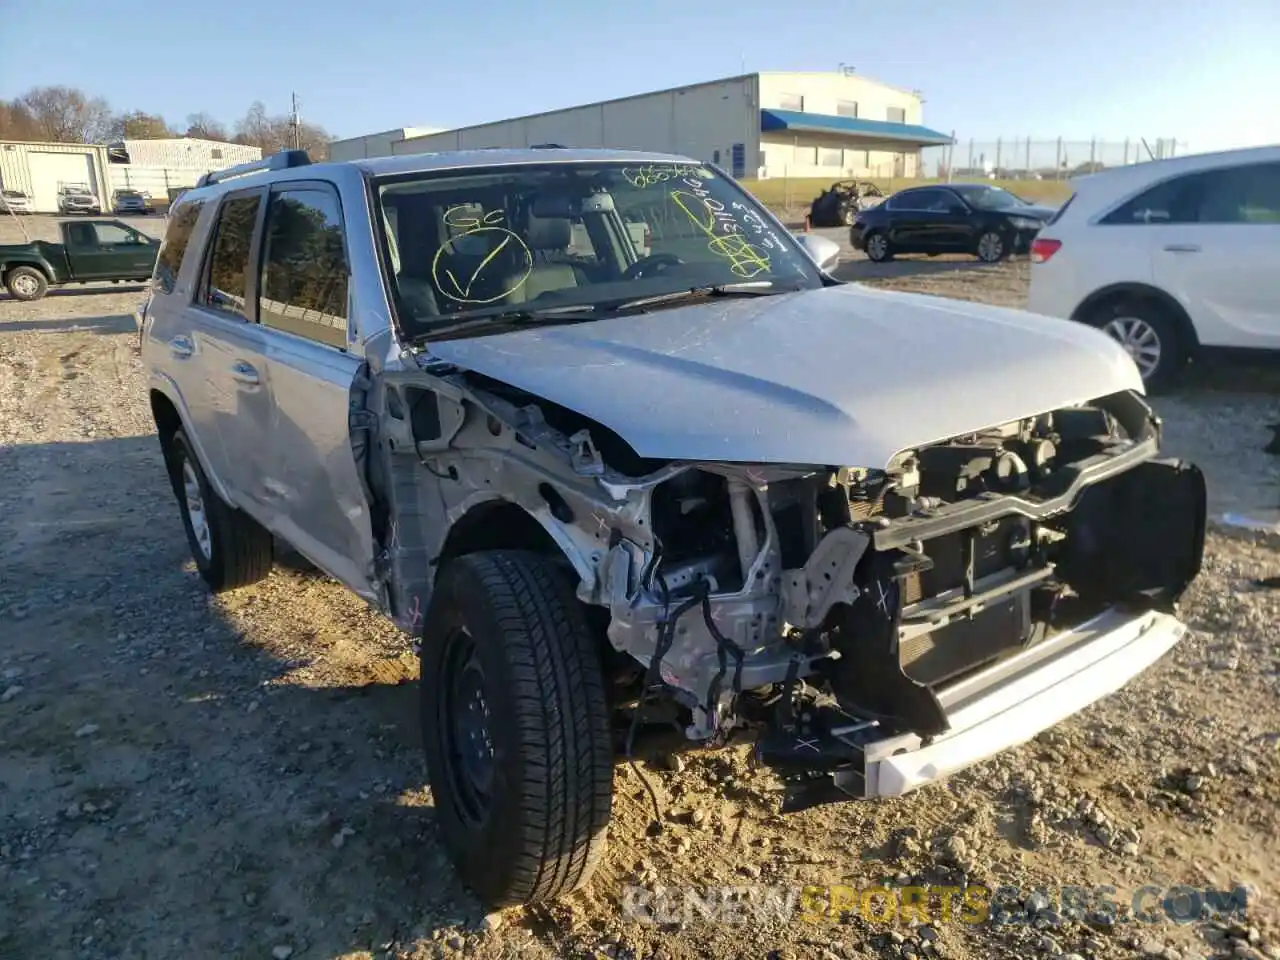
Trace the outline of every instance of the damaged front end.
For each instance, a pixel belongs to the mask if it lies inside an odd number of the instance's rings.
[[[652,554],[619,537],[605,560],[611,641],[643,662],[658,661],[658,677],[691,711],[690,737],[717,738],[765,705],[756,757],[797,784],[791,808],[831,799],[898,794],[1015,744],[1117,688],[1170,648],[1184,630],[1169,612],[1200,569],[1205,529],[1205,486],[1200,470],[1183,462],[1158,460],[1159,422],[1137,394],[1123,394],[906,451],[884,469],[692,465],[645,488],[654,539]]]
[[[388,413],[378,487],[387,491],[377,575],[390,614],[416,633],[436,569],[456,553],[498,542],[506,524],[528,519],[520,541],[561,554],[576,576],[579,599],[598,610],[600,626],[627,669],[614,679],[639,709],[658,692],[678,704],[688,738],[721,743],[738,727],[759,728],[756,757],[795,784],[791,809],[823,800],[899,794],[1018,743],[1125,683],[1174,645],[1184,629],[1169,613],[1200,568],[1205,532],[1205,486],[1200,470],[1183,462],[1158,460],[1160,424],[1142,398],[1131,391],[904,450],[882,468],[832,465],[749,464],[645,459],[600,423],[498,381],[439,363],[425,383],[420,372],[382,377]],[[424,465],[439,483],[420,483]]]

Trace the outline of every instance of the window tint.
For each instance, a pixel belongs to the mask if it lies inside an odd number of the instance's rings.
[[[120,244],[130,244],[138,242],[136,233],[117,224],[103,223],[93,224],[97,241],[99,245]]]
[[[1280,223],[1280,164],[1254,164],[1244,166],[1205,171],[1171,179],[1155,186],[1127,202],[1105,217],[1102,222],[1108,224],[1157,223],[1214,223],[1219,224]]]
[[[259,317],[262,324],[344,349],[347,341],[347,297],[348,275],[341,215],[337,196],[321,187],[285,190],[272,197],[265,231]]]
[[[153,287],[164,293],[172,293],[174,288],[181,265],[201,210],[204,204],[203,200],[181,204],[174,210],[170,211],[168,227],[157,257],[157,261],[154,273]]]
[[[954,203],[959,203],[953,195],[946,191],[934,189],[918,189],[900,194],[889,201],[892,205],[890,209],[906,211],[946,211]]]
[[[250,249],[261,196],[255,195],[234,197],[224,202],[218,212],[204,301],[207,306],[247,318],[247,303]]]
[[[1206,223],[1257,223],[1280,224],[1280,164],[1254,164],[1206,173],[1199,220]]]

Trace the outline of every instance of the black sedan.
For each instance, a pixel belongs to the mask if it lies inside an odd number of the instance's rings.
[[[885,261],[900,253],[971,253],[986,262],[997,262],[1009,255],[1026,251],[1033,237],[1056,212],[1055,208],[1034,205],[999,187],[978,183],[915,187],[898,192],[879,205],[858,213],[851,228],[851,243],[874,261]]]

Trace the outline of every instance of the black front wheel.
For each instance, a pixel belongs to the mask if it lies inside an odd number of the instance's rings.
[[[995,263],[1004,259],[1009,253],[1009,244],[999,232],[992,230],[984,231],[978,238],[975,247],[975,253],[980,260],[987,263]]]
[[[877,230],[869,233],[865,236],[864,249],[869,259],[875,262],[884,262],[892,259],[893,251],[888,236],[884,232]]]
[[[519,551],[487,551],[455,558],[441,571],[426,617],[421,649],[421,715],[427,763],[441,837],[463,881],[490,907],[546,901],[586,885],[603,853],[611,814],[612,762],[609,717],[595,641],[566,575],[546,557]]]

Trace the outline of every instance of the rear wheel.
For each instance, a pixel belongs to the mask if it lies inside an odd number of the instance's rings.
[[[1159,304],[1138,300],[1122,300],[1105,306],[1095,311],[1089,318],[1090,323],[1104,331],[1120,344],[1134,361],[1148,390],[1157,391],[1167,388],[1175,382],[1187,359],[1187,351],[1177,323]]]
[[[168,441],[165,453],[192,555],[200,575],[212,591],[221,592],[255,583],[265,578],[271,571],[274,559],[273,536],[249,515],[228,505],[211,488],[189,441],[182,430],[176,430]]]
[[[421,648],[421,705],[424,745],[441,836],[463,881],[491,907],[549,900],[587,883],[603,852],[611,812],[612,758],[609,718],[595,642],[567,578],[543,556],[517,551],[490,551],[460,556],[443,568],[427,614]]]
[[[21,266],[10,269],[5,275],[5,287],[14,299],[25,301],[33,301],[42,298],[48,290],[48,284],[47,279],[41,271],[32,267]]]
[[[875,262],[883,262],[891,259],[893,254],[888,237],[884,232],[877,230],[867,234],[864,243],[864,249],[869,259]]]

